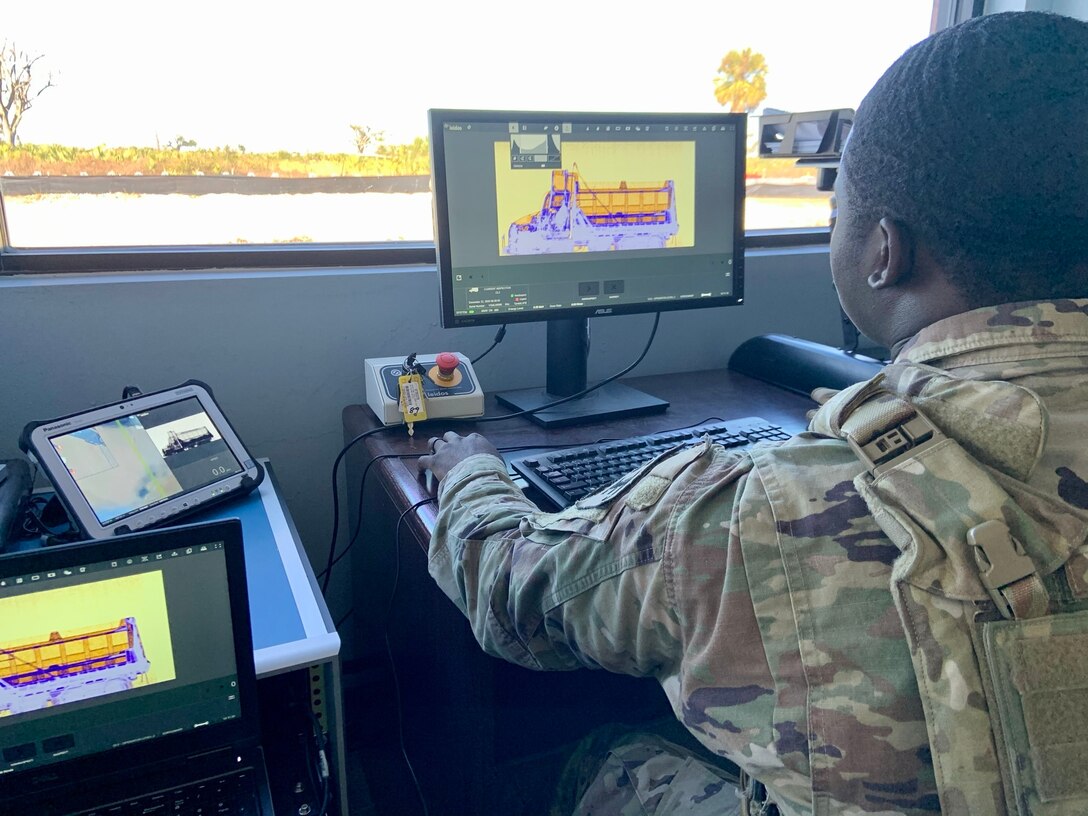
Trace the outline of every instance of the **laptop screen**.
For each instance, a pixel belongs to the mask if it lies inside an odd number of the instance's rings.
[[[241,545],[224,541],[230,525],[206,527],[216,535],[179,535],[166,531],[132,536],[128,547],[111,542],[66,548],[54,558],[0,560],[0,779],[9,774],[132,746],[136,747],[242,718],[226,548]],[[145,745],[153,753],[159,746]]]

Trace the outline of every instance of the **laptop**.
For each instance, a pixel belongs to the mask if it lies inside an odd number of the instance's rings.
[[[259,735],[259,719],[241,525],[236,518],[0,556],[0,814],[28,813],[43,816],[78,814],[238,813],[244,816],[271,816],[272,805]]]

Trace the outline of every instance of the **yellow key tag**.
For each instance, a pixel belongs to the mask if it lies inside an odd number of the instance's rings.
[[[414,435],[414,423],[427,420],[426,408],[421,376],[417,373],[412,373],[399,376],[398,380],[400,394],[399,407],[408,428],[409,436]]]

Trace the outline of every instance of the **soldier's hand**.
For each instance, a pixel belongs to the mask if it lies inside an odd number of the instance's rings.
[[[468,457],[483,453],[502,458],[497,449],[482,435],[474,433],[464,437],[450,430],[441,437],[432,437],[429,442],[432,453],[418,459],[418,467],[422,470],[429,469],[437,480],[441,481],[454,466]]]
[[[811,398],[820,406],[824,405],[825,403],[839,392],[838,390],[824,387],[816,387],[810,394]],[[806,412],[806,418],[809,420],[813,419],[818,409],[812,409]]]

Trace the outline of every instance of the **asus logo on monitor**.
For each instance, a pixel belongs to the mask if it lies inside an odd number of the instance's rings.
[[[594,316],[611,314],[614,310],[611,308],[599,308],[594,311]]]

